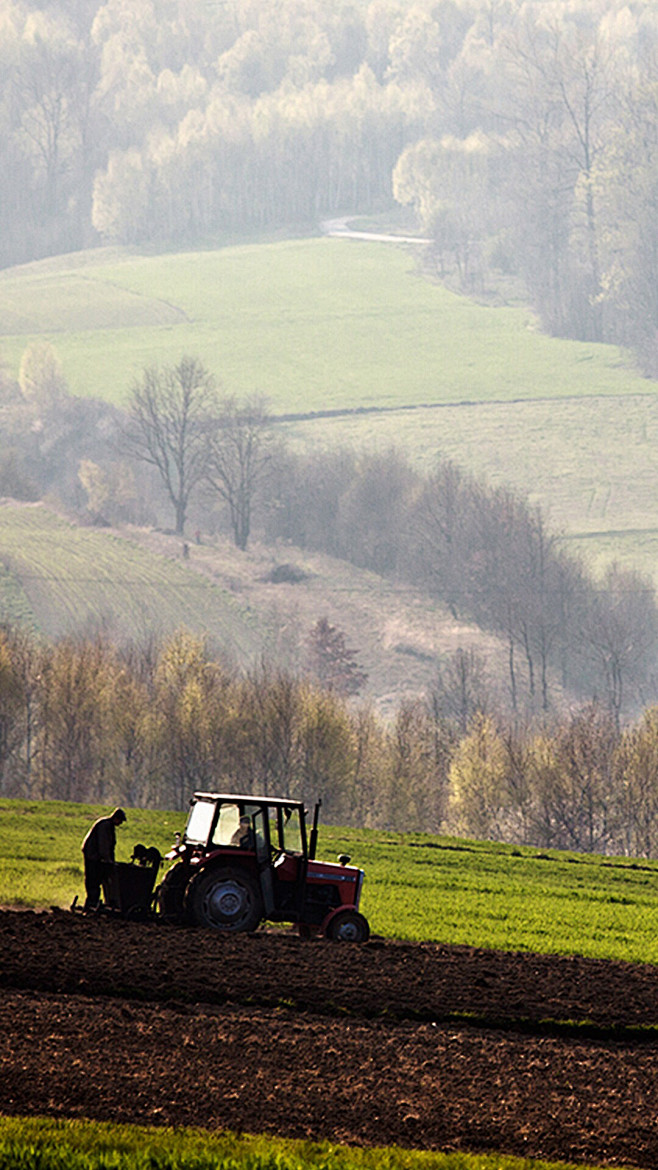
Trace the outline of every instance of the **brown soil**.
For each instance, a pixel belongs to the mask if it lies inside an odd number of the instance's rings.
[[[187,1125],[328,1139],[348,1143],[442,1149],[492,1150],[532,1157],[655,1168],[658,1164],[658,970],[648,966],[372,940],[366,947],[302,941],[286,931],[223,939],[208,931],[61,912],[41,913],[0,911],[0,1112],[94,1118],[146,1124]]]

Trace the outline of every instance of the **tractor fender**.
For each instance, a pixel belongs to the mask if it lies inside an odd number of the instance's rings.
[[[344,904],[333,908],[324,918],[320,927],[320,934],[324,937],[329,937],[330,931],[330,923],[339,915],[343,915],[347,910],[355,913],[359,913],[357,905],[351,904]]]

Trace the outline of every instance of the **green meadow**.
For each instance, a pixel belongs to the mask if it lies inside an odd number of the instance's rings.
[[[503,1155],[427,1152],[389,1148],[362,1149],[323,1142],[300,1141],[226,1133],[212,1134],[197,1130],[145,1128],[76,1121],[57,1121],[44,1118],[0,1118],[0,1166],[25,1170],[577,1170],[573,1164],[520,1159]],[[595,1170],[582,1165],[578,1170]]]
[[[0,272],[0,354],[16,370],[27,343],[41,337],[56,346],[73,393],[126,401],[132,379],[146,364],[174,362],[184,351],[199,355],[222,380],[227,391],[239,395],[259,390],[268,396],[276,413],[417,405],[424,403],[486,402],[630,393],[647,388],[624,353],[616,347],[555,340],[538,333],[529,310],[517,307],[488,308],[456,295],[420,276],[415,248],[347,239],[311,238],[173,254],[145,255],[126,249],[104,249],[47,260]]]
[[[588,956],[658,964],[658,861],[635,861],[435,837],[321,827],[318,855],[329,860],[346,850],[366,874],[362,906],[375,933],[387,937],[499,949]],[[80,842],[99,809],[76,804],[0,800],[0,813],[4,845],[0,871],[0,904],[39,908],[51,906],[67,907],[83,890]],[[119,835],[118,860],[128,860],[135,842],[157,846],[164,854],[173,841],[173,834],[184,827],[185,813],[133,809]]]
[[[157,555],[111,533],[71,524],[40,505],[21,505],[4,502],[0,504],[0,621],[19,621],[36,627],[46,635],[100,628],[133,638],[153,629],[164,635],[184,626],[207,633],[242,657],[259,653],[267,637],[266,619],[259,619],[203,574],[189,572],[181,561]]]
[[[633,861],[499,844],[422,836],[326,829],[322,841],[328,853],[348,849],[355,863],[365,868],[364,909],[375,931],[385,936],[496,949],[557,954],[579,954],[591,957],[658,963],[658,862]]]

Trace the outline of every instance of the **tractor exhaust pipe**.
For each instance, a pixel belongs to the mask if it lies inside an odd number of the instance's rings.
[[[313,823],[310,835],[309,848],[309,859],[314,860],[316,856],[318,833],[318,827],[319,811],[323,802],[320,798],[315,805]]]

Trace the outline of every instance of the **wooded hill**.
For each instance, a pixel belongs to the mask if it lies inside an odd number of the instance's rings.
[[[10,0],[3,7],[1,31],[0,262],[5,265],[109,240],[136,243],[178,240],[299,223],[342,212],[368,211],[397,202],[412,207],[433,242],[428,261],[439,275],[475,292],[493,271],[519,276],[549,333],[635,344],[650,372],[655,368],[656,300],[655,160],[658,138],[655,74],[658,23],[652,2],[575,3],[442,1],[341,4],[312,0],[209,3],[203,0],[146,0],[75,3]]]

